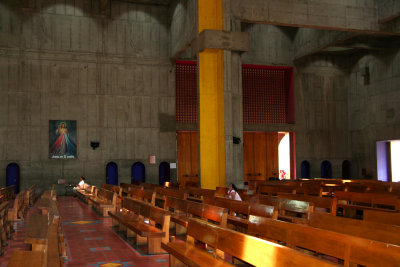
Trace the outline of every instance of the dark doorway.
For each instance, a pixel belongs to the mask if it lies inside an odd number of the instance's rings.
[[[159,185],[164,185],[165,182],[170,182],[170,166],[168,162],[161,162],[159,166]]]
[[[325,160],[325,161],[322,162],[321,167],[321,178],[332,178],[332,167],[330,162]]]
[[[351,162],[347,160],[345,160],[344,162],[343,160],[342,167],[342,178],[345,179],[351,179],[352,175],[352,169]]]
[[[20,179],[20,169],[18,164],[16,163],[10,163],[6,168],[6,186],[14,186],[14,193],[17,194],[19,193]]]
[[[310,163],[306,160],[301,163],[301,178],[311,178],[310,171]]]
[[[141,162],[137,162],[133,164],[131,168],[131,183],[138,182],[145,182],[145,167],[143,163]]]
[[[109,184],[114,185],[118,185],[118,167],[116,163],[114,162],[109,162],[106,167],[106,183]]]

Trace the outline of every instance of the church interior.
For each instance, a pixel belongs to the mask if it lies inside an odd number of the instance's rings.
[[[0,266],[281,266],[400,266],[400,126],[400,87],[400,0],[10,0],[1,0],[0,8]]]

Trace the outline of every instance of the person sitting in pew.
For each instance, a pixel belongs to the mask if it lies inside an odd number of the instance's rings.
[[[231,199],[239,201],[243,201],[242,200],[238,192],[236,191],[238,191],[236,186],[234,185],[236,184],[231,183],[230,185],[229,183],[228,192],[228,198]]]
[[[77,190],[81,190],[86,188],[85,185],[85,177],[81,176],[80,179],[80,183],[79,181],[78,185],[73,188],[74,193],[74,197],[76,197],[76,192]]]

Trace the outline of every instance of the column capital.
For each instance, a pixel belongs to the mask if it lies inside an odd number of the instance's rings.
[[[248,33],[244,32],[231,32],[219,30],[212,30],[206,29],[197,35],[191,44],[192,57],[195,57],[198,53],[203,51],[206,49],[219,49],[235,51],[239,51],[243,52],[248,51],[249,43],[249,37]]]

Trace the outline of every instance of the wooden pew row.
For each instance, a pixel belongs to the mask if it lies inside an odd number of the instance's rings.
[[[335,265],[301,253],[292,249],[241,233],[225,228],[213,225],[197,219],[189,219],[187,235],[187,242],[176,242],[162,243],[162,248],[170,253],[170,266],[175,267],[185,264],[189,266],[235,266],[225,260],[225,253],[250,264],[256,266],[289,266],[293,267],[300,266],[337,266]],[[195,241],[203,242],[213,249],[212,253],[195,245]]]
[[[363,238],[377,241],[389,244],[400,245],[400,226],[379,223],[335,216],[329,214],[319,213],[313,213],[310,217],[308,225],[312,227],[318,228]]]
[[[400,226],[400,212],[391,212],[372,210],[364,210],[363,219],[365,221],[387,224],[393,225]]]
[[[121,197],[123,197],[127,196],[128,192],[132,189],[134,188],[143,189],[143,186],[134,184],[122,183],[120,183],[121,193]]]
[[[163,208],[165,204],[165,200],[167,196],[183,199],[187,199],[187,195],[186,191],[177,189],[165,188],[159,187],[154,189],[156,194],[155,197],[155,205],[159,207]]]
[[[0,189],[0,202],[13,200],[15,197],[14,190],[14,186],[9,186]]]
[[[233,200],[225,198],[218,197],[214,197],[206,196],[203,203],[220,207],[227,209],[229,213],[227,220],[228,226],[233,229],[242,232],[246,232],[248,225],[248,221],[249,215],[254,215],[276,219],[278,218],[278,212],[273,206],[269,206],[257,203],[253,203]]]
[[[262,204],[270,206],[274,206],[278,211],[278,220],[282,220],[297,223],[306,223],[309,217],[314,211],[314,207],[313,203],[302,201],[287,199],[281,199],[281,198],[264,195],[247,195],[244,200],[249,202]]]
[[[337,200],[337,205],[338,209],[343,216],[349,215],[349,210],[357,210],[361,211],[369,209],[387,211],[400,212],[400,200],[398,196],[389,193],[385,194],[366,193],[348,192],[335,191],[334,196]]]
[[[336,215],[337,205],[337,199],[332,197],[326,197],[307,195],[297,195],[286,193],[278,193],[277,196],[279,198],[289,199],[308,202],[313,204],[314,208],[314,211],[325,212],[327,212],[333,215]]]
[[[185,190],[187,194],[187,198],[185,199],[197,202],[202,202],[204,196],[214,196],[215,194],[215,190],[198,188],[196,187],[185,187],[184,190]]]
[[[194,217],[220,225],[222,227],[226,227],[227,225],[228,210],[224,208],[214,206],[202,203],[171,197],[167,196],[165,202],[164,209],[172,212],[171,217],[171,229],[175,228],[175,234],[178,235],[184,234],[188,225],[188,218]]]
[[[36,188],[36,184],[32,184],[34,185],[31,185],[27,191],[28,191],[28,200],[29,206],[33,206],[37,199]]]
[[[113,222],[113,226],[118,228],[119,231],[126,231],[127,237],[136,237],[136,245],[141,246],[145,245],[148,254],[159,254],[164,252],[161,248],[161,241],[165,242],[169,242],[169,233],[170,213],[165,210],[144,202],[128,198],[122,198],[121,210],[117,211],[110,211],[108,212]]]
[[[97,191],[97,190],[96,186],[90,186],[90,185],[82,189],[76,190],[76,194],[78,198],[79,199],[85,203],[89,205],[91,205],[91,201],[90,203],[89,199],[95,196]]]
[[[129,190],[127,196],[134,199],[148,203],[154,206],[155,205],[156,197],[156,192],[152,190],[148,190],[137,188],[133,188]]]
[[[344,266],[356,266],[353,264],[358,264],[364,266],[398,266],[400,259],[400,247],[385,243],[326,230],[307,226],[308,225],[293,224],[255,216],[251,216],[248,230],[248,234],[255,235],[255,236],[276,242],[283,242],[288,247],[302,251],[331,260],[329,257],[334,257],[338,260],[344,260]]]
[[[29,207],[29,192],[27,191],[20,191],[22,192],[18,193],[13,202],[13,204],[10,208],[8,212],[8,219],[13,222],[15,222],[23,219]]]
[[[4,247],[8,245],[8,241],[7,240],[11,237],[11,233],[13,230],[12,223],[13,222],[9,220],[8,216],[9,206],[9,202],[7,201],[3,201],[0,205],[0,236],[1,240],[0,241],[0,255],[3,255],[4,251]]]
[[[100,188],[95,196],[89,198],[89,202],[90,202],[93,209],[100,214],[105,217],[108,217],[108,211],[115,211],[117,203],[117,193],[108,190],[103,188]]]
[[[46,266],[56,267],[63,266],[62,260],[60,257],[60,241],[58,232],[59,224],[59,219],[55,219],[51,214],[46,215],[32,214],[28,222],[25,242],[32,245],[32,251],[22,251],[20,250],[14,251],[8,264],[9,267],[23,266],[48,267]]]

